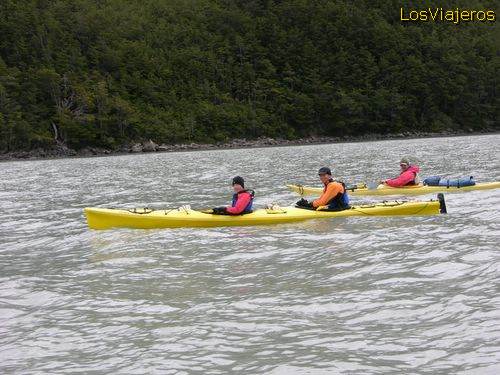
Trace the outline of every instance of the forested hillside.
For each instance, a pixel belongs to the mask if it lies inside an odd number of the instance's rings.
[[[355,135],[367,133],[394,133],[408,130],[435,131],[446,129],[498,130],[500,114],[499,84],[500,66],[498,21],[481,23],[400,22],[400,6],[408,6],[409,1],[254,0],[1,0],[0,5],[0,151],[48,147],[56,141],[73,148],[88,146],[115,148],[126,142],[151,139],[159,143],[224,141],[233,138],[254,138],[262,136],[292,138],[314,135]],[[463,6],[469,9],[495,9],[496,1],[441,1],[438,6]]]

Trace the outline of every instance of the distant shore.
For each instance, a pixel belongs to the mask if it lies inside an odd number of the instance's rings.
[[[63,145],[55,145],[48,149],[39,148],[27,151],[14,151],[0,154],[0,161],[9,161],[85,157],[109,156],[133,154],[188,151],[197,151],[250,148],[273,147],[339,143],[364,142],[388,140],[445,137],[497,134],[499,132],[490,130],[481,132],[467,132],[445,131],[436,133],[430,132],[405,132],[394,134],[369,134],[358,136],[348,136],[332,137],[324,136],[310,137],[291,140],[263,137],[251,140],[243,139],[236,139],[226,142],[220,142],[212,144],[196,143],[172,144],[158,144],[151,140],[144,142],[136,142],[124,145],[117,149],[110,149],[95,147],[86,147],[76,151]]]

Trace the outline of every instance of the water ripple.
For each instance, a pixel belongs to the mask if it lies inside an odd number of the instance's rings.
[[[228,180],[237,173],[247,177],[248,185],[257,189],[257,205],[279,201],[283,206],[298,199],[283,186],[287,182],[316,183],[315,170],[325,163],[354,181],[371,180],[393,173],[399,156],[410,153],[428,174],[474,174],[478,180],[499,180],[500,163],[492,163],[498,153],[499,136],[490,136],[258,149],[139,155],[98,158],[0,163],[0,212],[0,373],[58,374],[63,373],[184,374],[347,374],[496,374],[500,372],[500,256],[498,252],[500,195],[496,190],[446,196],[450,214],[436,217],[358,218],[313,221],[279,226],[201,229],[88,231],[81,211],[84,206],[127,207],[137,206],[174,207],[187,203],[199,208],[219,205],[230,199]],[[454,151],[468,149],[467,172]],[[354,161],[349,155],[366,155]]]

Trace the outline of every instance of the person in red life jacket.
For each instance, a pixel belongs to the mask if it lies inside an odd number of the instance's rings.
[[[411,165],[407,158],[403,158],[400,162],[401,173],[397,178],[385,180],[380,183],[393,187],[401,187],[409,185],[415,185],[419,183],[419,179],[418,172],[420,171],[419,167],[415,165]]]
[[[324,187],[322,195],[317,199],[311,202],[304,199],[302,199],[296,203],[297,207],[303,208],[316,209],[321,206],[327,206],[329,210],[343,210],[349,208],[349,198],[345,188],[345,184],[343,182],[333,181],[332,174],[330,168],[323,167],[317,172]]]
[[[244,180],[241,176],[237,176],[232,179],[232,184],[234,192],[232,199],[232,203],[230,207],[217,207],[213,209],[213,214],[224,215],[239,215],[249,213],[251,213],[255,194],[253,190],[246,190],[244,186]]]

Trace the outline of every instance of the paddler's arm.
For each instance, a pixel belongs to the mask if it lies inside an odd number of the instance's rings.
[[[342,193],[343,189],[342,185],[338,183],[332,182],[330,183],[329,183],[325,192],[317,199],[312,202],[313,207],[316,208],[318,207],[327,205],[331,199],[335,197],[337,194]]]
[[[405,171],[398,177],[393,179],[389,179],[385,181],[385,184],[392,187],[401,187],[406,185],[415,179],[414,173],[411,171]]]

